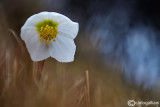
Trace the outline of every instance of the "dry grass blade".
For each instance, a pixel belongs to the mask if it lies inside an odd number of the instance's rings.
[[[11,32],[15,38],[18,43],[18,44],[22,44],[21,40],[20,39],[15,32],[11,29],[9,29],[9,32]]]
[[[43,69],[44,63],[46,61],[42,60],[44,61],[39,61],[38,63],[37,74],[37,78],[39,82],[41,78],[41,73]]]
[[[37,62],[34,62],[33,60],[32,74],[33,72],[32,76],[33,74],[33,81],[34,81],[36,86],[38,87],[38,82],[36,77],[37,75],[36,76],[37,72]]]
[[[20,47],[21,51],[21,52],[25,52],[24,48],[25,50],[24,46],[25,47],[22,41],[12,29],[9,29],[9,32],[13,35],[17,42]]]
[[[90,88],[89,83],[89,75],[87,70],[86,73],[86,88],[87,100],[87,107],[90,107],[90,91],[89,86]]]
[[[70,92],[74,90],[75,88],[79,87],[83,84],[84,80],[84,78],[80,78],[71,88],[67,91],[67,95],[71,93]]]
[[[11,80],[11,74],[10,70],[11,72],[10,65],[10,53],[8,49],[6,49],[6,53],[5,57],[6,59],[5,58],[6,62],[5,66],[6,64],[6,69],[5,74],[6,78],[5,83],[5,87],[3,88],[7,89],[9,87]]]

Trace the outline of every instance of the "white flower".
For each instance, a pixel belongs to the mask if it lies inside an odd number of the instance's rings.
[[[25,42],[30,55],[32,60],[35,61],[40,61],[45,59],[49,57],[55,58],[57,60],[61,62],[70,62],[74,60],[74,56],[76,48],[74,41],[74,40],[77,35],[79,28],[79,27],[78,23],[73,22],[67,17],[61,14],[54,12],[43,12],[36,14],[27,19],[27,20],[21,29],[21,37]]]

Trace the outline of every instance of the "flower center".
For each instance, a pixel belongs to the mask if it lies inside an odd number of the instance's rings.
[[[51,26],[47,25],[46,26],[42,26],[40,29],[40,33],[39,37],[41,38],[39,38],[42,43],[43,41],[43,39],[45,44],[50,44],[50,42],[52,39],[55,43],[55,39],[58,33],[57,29]]]
[[[39,39],[40,41],[45,43],[46,44],[50,44],[51,41],[54,41],[55,43],[58,32],[59,33],[57,29],[58,23],[54,22],[51,20],[44,20],[43,22],[39,22],[36,26],[37,29],[39,33]]]

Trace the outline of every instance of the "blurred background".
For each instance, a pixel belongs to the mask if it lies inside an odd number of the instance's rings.
[[[144,101],[160,101],[160,42],[160,0],[0,0],[0,107],[128,107],[127,100]],[[71,63],[58,63],[55,59],[49,58],[45,62],[41,80],[37,83],[35,76],[37,68],[37,63],[31,60],[24,43],[20,37],[20,29],[28,18],[32,15],[43,11],[48,11],[57,12],[65,15],[71,19],[71,20],[79,23],[79,33],[75,41],[77,48],[75,56],[75,61]],[[142,107],[146,105],[140,105],[136,107]],[[151,105],[148,107],[155,107],[155,105]]]

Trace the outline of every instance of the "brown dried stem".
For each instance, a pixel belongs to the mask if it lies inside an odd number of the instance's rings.
[[[86,73],[86,85],[87,97],[87,107],[90,107],[90,90],[89,87],[90,89],[89,82],[89,75],[87,70]]]

